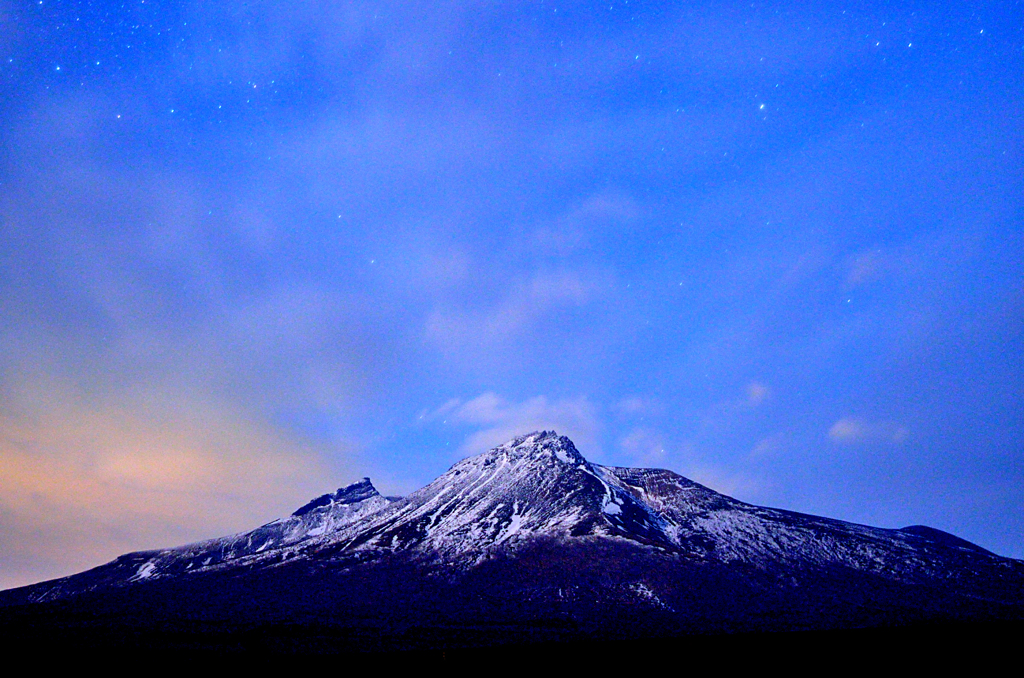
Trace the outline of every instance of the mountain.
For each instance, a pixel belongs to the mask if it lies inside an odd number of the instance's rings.
[[[667,470],[606,467],[587,461],[568,438],[544,430],[519,437],[483,454],[463,460],[427,486],[403,498],[381,496],[367,479],[314,499],[289,516],[245,533],[169,549],[132,553],[78,575],[0,593],[0,613],[9,629],[28,622],[67,629],[110,629],[111,637],[143,633],[236,634],[294,625],[327,633],[329,647],[390,649],[548,640],[625,638],[694,633],[842,628],[932,621],[1024,619],[1024,561],[1000,557],[955,536],[924,526],[884,529],[742,503]]]

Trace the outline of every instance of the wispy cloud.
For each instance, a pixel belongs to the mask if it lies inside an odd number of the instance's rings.
[[[571,270],[532,273],[528,279],[513,283],[504,298],[479,311],[466,311],[449,308],[436,308],[427,319],[426,336],[441,348],[464,350],[471,346],[485,347],[517,341],[536,331],[538,325],[556,316],[559,312],[582,307],[589,303],[596,295],[599,285],[594,276]]]
[[[684,474],[691,479],[726,495],[748,501],[756,501],[759,495],[767,489],[764,478],[756,477],[744,472],[734,472],[721,467],[709,465],[695,464],[689,466],[684,470]]]
[[[759,381],[750,381],[742,388],[742,392],[709,405],[701,412],[701,420],[705,429],[711,430],[736,428],[749,420],[751,416],[769,405],[772,398],[773,392],[769,386]]]
[[[634,395],[622,399],[615,403],[612,408],[614,412],[623,417],[641,417],[654,416],[662,414],[664,410],[664,404],[657,399],[650,397],[646,397]]]
[[[641,208],[629,195],[605,192],[593,195],[571,209],[567,213],[548,223],[539,226],[534,232],[532,238],[539,254],[544,255],[567,255],[578,250],[588,249],[607,239],[627,232],[641,216]]]
[[[829,439],[838,444],[882,443],[897,444],[903,443],[909,437],[909,430],[905,427],[892,422],[878,421],[869,421],[862,419],[850,417],[846,417],[836,421],[828,430]]]
[[[619,440],[619,445],[623,452],[636,464],[642,466],[649,466],[664,463],[668,455],[666,442],[664,436],[658,431],[649,427],[638,427],[630,430]]]
[[[439,420],[448,423],[478,428],[475,432],[469,434],[460,449],[460,453],[467,455],[483,452],[515,436],[535,430],[554,430],[573,439],[585,456],[601,455],[598,440],[601,427],[596,406],[584,396],[568,399],[551,399],[542,395],[517,402],[507,400],[492,392],[486,392],[468,401],[450,400],[435,410],[421,415],[421,419],[435,422]]]
[[[762,383],[754,381],[749,383],[746,388],[747,398],[747,402],[751,407],[756,407],[762,404],[770,397],[771,393],[770,388]]]

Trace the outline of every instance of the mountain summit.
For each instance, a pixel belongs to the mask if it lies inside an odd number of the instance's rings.
[[[131,553],[81,574],[0,593],[0,605],[45,615],[49,609],[109,610],[112,615],[142,624],[189,624],[214,618],[232,628],[259,620],[291,623],[311,616],[339,628],[371,627],[375,642],[394,642],[393,626],[427,625],[443,638],[455,626],[501,624],[533,629],[533,637],[550,637],[535,629],[550,623],[573,637],[726,630],[771,630],[888,624],[918,620],[1024,618],[1024,562],[997,556],[952,535],[924,526],[884,529],[742,503],[667,470],[606,467],[588,461],[567,437],[539,430],[457,463],[428,485],[404,498],[380,496],[368,478],[313,499],[289,516],[245,533],[169,549]]]

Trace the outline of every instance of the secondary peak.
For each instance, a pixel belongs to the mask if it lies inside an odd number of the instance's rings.
[[[336,504],[351,504],[360,502],[380,495],[367,476],[359,481],[338,489],[336,492],[322,495],[312,500],[294,512],[293,516],[300,516],[321,507]]]

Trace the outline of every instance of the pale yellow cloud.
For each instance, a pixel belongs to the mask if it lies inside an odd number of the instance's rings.
[[[218,403],[167,399],[138,393],[131,406],[101,400],[88,404],[66,392],[50,398],[51,407],[0,414],[0,589],[78,571],[105,562],[126,551],[169,546],[249,529],[290,512],[308,498],[330,488],[323,479],[330,476],[317,449],[306,448],[270,427]]]

